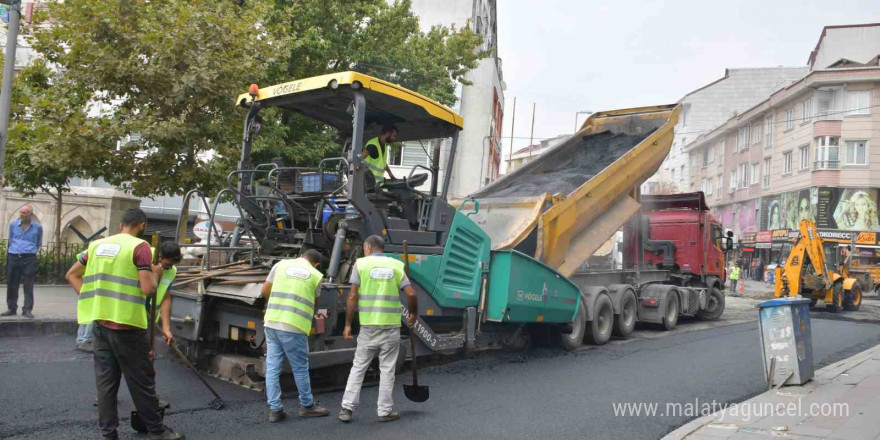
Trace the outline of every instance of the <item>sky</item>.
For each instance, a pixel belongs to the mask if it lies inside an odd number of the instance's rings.
[[[534,140],[574,132],[576,112],[609,110],[640,106],[674,103],[687,93],[722,77],[726,68],[804,66],[825,25],[880,23],[880,1],[856,0],[815,1],[801,0],[725,1],[694,0],[688,1],[498,0],[498,45],[506,88],[502,151],[506,157],[510,147],[511,127],[513,123],[514,151],[529,144],[532,104],[535,108]],[[513,115],[514,96],[517,102],[515,119]],[[577,121],[581,124],[587,115],[579,115]]]

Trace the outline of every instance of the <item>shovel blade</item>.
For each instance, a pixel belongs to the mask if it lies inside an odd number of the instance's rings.
[[[429,389],[427,386],[411,385],[404,385],[404,393],[407,398],[411,401],[419,403],[427,401],[429,398]]]

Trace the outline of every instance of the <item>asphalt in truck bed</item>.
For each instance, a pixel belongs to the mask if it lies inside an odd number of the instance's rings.
[[[376,387],[365,388],[353,424],[343,425],[334,418],[340,407],[341,391],[318,395],[317,400],[331,411],[331,416],[321,419],[292,418],[280,424],[267,424],[264,395],[210,378],[228,405],[219,411],[207,408],[212,396],[184,366],[164,358],[157,361],[159,393],[173,404],[165,423],[187,434],[187,439],[321,439],[346,438],[391,440],[469,438],[494,439],[527,438],[558,439],[656,439],[684,423],[692,417],[615,417],[613,403],[686,403],[695,401],[738,402],[761,392],[764,385],[756,321],[646,339],[615,342],[570,353],[548,346],[521,352],[497,352],[424,369],[419,382],[430,387],[431,399],[419,405],[404,398],[401,383],[412,383],[409,375],[398,375],[395,390],[396,407],[404,418],[394,423],[378,423],[375,419]],[[90,356],[72,351],[73,335],[0,339],[0,438],[51,439],[99,438],[93,404],[95,388]],[[812,335],[817,368],[880,343],[880,325],[814,319]],[[120,415],[127,416],[132,406],[124,384],[120,390]],[[120,431],[122,438],[139,439],[124,419]],[[287,411],[296,411],[295,395],[287,395],[285,401]]]

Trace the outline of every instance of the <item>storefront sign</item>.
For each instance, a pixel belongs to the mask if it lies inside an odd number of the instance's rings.
[[[742,234],[742,243],[755,243],[756,239],[756,233],[752,232],[748,233],[746,233]]]
[[[772,239],[772,231],[760,231],[756,233],[756,242],[761,243],[770,242]]]

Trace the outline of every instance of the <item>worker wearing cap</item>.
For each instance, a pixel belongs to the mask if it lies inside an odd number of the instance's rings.
[[[117,397],[121,376],[125,376],[132,400],[151,439],[184,439],[183,435],[174,432],[163,424],[155,388],[155,373],[150,352],[147,315],[144,305],[145,299],[156,292],[157,280],[152,269],[152,257],[149,244],[140,238],[146,227],[147,216],[141,209],[129,209],[123,216],[120,234],[94,241],[67,273],[66,278],[79,296],[77,304],[78,323],[86,325],[94,320],[94,360],[98,399],[98,420],[103,439],[118,439]]]
[[[308,354],[309,350],[308,337],[312,328],[315,301],[320,289],[320,285],[323,275],[317,268],[323,260],[323,256],[316,250],[310,249],[303,253],[299,258],[282,260],[273,266],[261,291],[263,297],[268,299],[264,322],[267,347],[266,360],[266,388],[270,423],[278,422],[286,418],[281,399],[280,376],[283,360],[286,354],[291,367],[298,392],[300,405],[299,413],[300,417],[319,417],[329,414],[325,408],[315,403],[311,392]]]
[[[362,152],[364,163],[373,175],[378,186],[385,181],[385,173],[386,171],[391,179],[396,179],[391,170],[387,164],[388,148],[388,144],[395,141],[397,133],[397,129],[395,125],[391,124],[383,124],[380,135],[367,141]]]
[[[380,381],[377,411],[380,421],[392,421],[400,418],[400,413],[392,411],[395,368],[399,354],[401,311],[399,291],[404,290],[407,300],[407,325],[412,328],[417,318],[418,308],[416,295],[404,271],[404,264],[400,260],[383,255],[384,239],[374,234],[365,240],[363,247],[365,257],[358,259],[353,267],[350,281],[351,287],[347,303],[346,320],[343,335],[346,339],[351,339],[351,327],[355,310],[357,310],[360,326],[354,358],[343,398],[339,419],[344,422],[351,422],[352,412],[357,408],[364,376],[373,358],[379,356]]]

